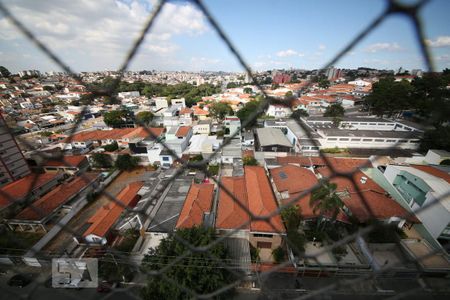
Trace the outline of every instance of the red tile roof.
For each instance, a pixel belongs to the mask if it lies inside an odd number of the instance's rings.
[[[189,228],[202,225],[204,216],[205,213],[209,213],[211,210],[214,192],[214,184],[192,184],[187,195],[182,209],[175,228]]]
[[[315,213],[310,205],[311,192],[299,198],[303,191],[304,192],[310,189],[318,183],[318,180],[312,171],[304,168],[291,165],[287,165],[282,167],[271,169],[270,172],[276,187],[279,192],[289,191],[289,198],[281,200],[283,204],[291,203],[294,199],[298,199],[293,204],[299,206],[299,211],[303,218],[308,219],[315,218],[320,216],[319,212]],[[344,222],[348,222],[347,218],[343,212],[340,212],[337,217],[337,220]],[[284,175],[280,174],[284,173]]]
[[[178,137],[186,137],[191,130],[191,127],[189,126],[180,126],[177,131],[175,135]]]
[[[264,168],[259,166],[245,166],[245,179],[249,209],[252,214],[256,216],[265,216],[275,211],[278,207],[269,181],[266,175]],[[285,228],[282,222],[280,215],[276,214],[267,221],[261,221],[251,220],[250,229],[253,232],[260,232],[283,233],[285,232]]]
[[[84,175],[76,178],[70,182],[62,184],[51,191],[33,203],[33,207],[27,207],[14,217],[14,219],[23,220],[33,220],[37,221],[42,219],[47,216],[60,206],[65,203],[87,186],[97,178],[99,174],[97,173],[85,173]]]
[[[30,174],[20,179],[10,183],[4,186],[0,189],[0,208],[10,205],[12,201],[18,201],[26,197],[30,191],[32,191],[50,182],[56,178],[62,175],[58,173],[44,173],[42,174]]]
[[[192,108],[194,112],[194,115],[207,115],[209,114],[206,110],[199,108],[201,107],[193,106]]]
[[[182,109],[181,109],[179,113],[181,115],[188,114],[192,114],[193,112],[193,110],[187,107],[186,107]]]
[[[250,217],[246,211],[242,207],[248,208],[247,194],[246,189],[245,181],[244,177],[222,177],[221,182],[224,188],[237,198],[241,204],[241,206],[222,189],[220,189],[219,200],[216,221],[216,229],[234,229],[238,228],[245,229],[249,229],[249,223]]]
[[[127,128],[107,130],[99,130],[80,132],[73,135],[71,141],[76,142],[94,141],[101,140],[114,140],[138,138],[145,138],[153,135],[159,137],[163,132],[165,128],[147,128],[140,127],[136,128]],[[70,138],[66,138],[66,142],[70,140]]]
[[[393,217],[400,217],[405,216],[409,213],[404,208],[393,199],[375,182],[360,171],[355,171],[352,177],[353,181],[345,177],[334,177],[329,181],[337,185],[337,191],[345,205],[360,222],[366,222],[373,218],[384,220]],[[330,170],[327,168],[320,168],[316,170],[323,176],[327,177],[331,174]],[[409,217],[408,221],[419,223],[418,219],[414,217]],[[352,183],[354,182],[361,192],[361,195]],[[366,178],[365,183],[360,182],[362,177]]]
[[[71,156],[65,156],[60,159],[62,160],[49,160],[43,163],[43,166],[49,166],[68,167],[77,167],[84,162],[87,161],[86,156],[82,155],[75,155]]]
[[[125,209],[125,207],[132,207],[135,205],[132,203],[136,200],[137,194],[143,185],[143,182],[134,182],[127,185],[115,198],[117,202],[111,202],[101,208],[89,219],[87,223],[91,223],[90,227],[83,233],[83,237],[93,234],[99,237],[104,237],[108,233],[110,229],[116,222],[119,218],[121,214]]]
[[[279,192],[288,191],[289,194],[298,193],[307,190],[319,182],[313,172],[305,168],[300,167],[292,165],[286,165],[281,167],[271,169],[270,172],[273,180]]]
[[[450,183],[450,175],[449,173],[432,166],[424,165],[410,165],[413,167],[417,169],[427,173],[436,177],[441,178],[449,183]]]

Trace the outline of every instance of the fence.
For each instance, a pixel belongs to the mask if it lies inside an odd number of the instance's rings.
[[[419,14],[421,10],[429,1],[424,0],[411,5],[402,4],[396,1],[386,1],[386,9],[372,20],[369,24],[326,64],[321,68],[323,70],[333,65],[349,52],[364,38],[374,30],[389,17],[395,15],[401,15],[408,19],[415,31],[417,41],[429,72],[434,70],[431,56],[427,46]],[[235,273],[235,266],[219,260],[209,253],[214,246],[236,233],[237,229],[220,237],[214,242],[205,247],[195,247],[184,240],[180,240],[189,250],[183,255],[174,259],[157,272],[148,272],[147,276],[157,276],[162,280],[170,282],[176,285],[193,298],[209,298],[219,296],[226,291],[246,282],[249,278],[244,275],[238,274],[236,281],[213,292],[203,295],[177,282],[165,275],[166,270],[171,267],[186,264],[185,259],[192,253],[205,253],[213,261],[223,268]],[[202,1],[194,0],[192,2],[201,11],[226,47],[248,74],[254,83],[264,95],[257,110],[253,112],[249,118],[242,123],[242,127],[255,120],[269,105],[274,103],[283,105],[290,108],[289,100],[270,97],[258,83],[251,69],[238,50]],[[90,90],[89,103],[102,96],[116,96],[119,83],[145,38],[152,28],[166,1],[162,0],[155,4],[139,36],[131,47],[125,59],[118,70],[118,76],[111,87],[105,90]],[[4,4],[0,3],[0,10],[4,16],[38,48],[63,70],[79,83],[83,85],[83,80],[54,52],[35,36],[21,21],[19,16],[14,16]],[[402,265],[389,265],[374,270],[343,282],[334,282],[316,289],[312,292],[297,294],[298,299],[310,298],[333,292],[338,288],[343,289],[388,273]],[[385,225],[381,223],[375,223],[369,226],[362,228],[323,248],[314,255],[293,258],[295,264],[304,259],[309,259],[316,262],[320,271],[327,272],[326,267],[320,264],[318,257],[353,241],[363,239],[372,231]],[[175,159],[181,166],[170,180],[165,181],[166,187],[187,169],[198,169],[208,175],[208,164],[239,132],[235,132],[229,137],[225,138],[222,145],[209,157],[200,162],[190,162],[179,157],[164,142],[160,143]],[[240,227],[246,226],[253,220],[263,221],[271,226],[275,233],[279,230],[270,222],[272,217],[279,214],[282,210],[320,186],[314,186],[286,204],[279,207],[268,215],[261,216],[255,215],[218,180],[213,176],[208,176],[250,216],[250,220]],[[341,177],[349,179],[363,200],[365,209],[371,212],[364,194],[354,182],[353,172],[341,172],[332,164],[327,156],[320,154],[331,171],[330,179]],[[269,268],[259,268],[258,280],[262,286],[267,276],[292,266],[292,261],[288,260]],[[142,273],[144,272],[136,263],[125,254],[111,248],[107,250],[115,255],[114,263],[130,264]],[[419,262],[438,252],[436,251],[418,258],[410,258],[409,262],[417,266],[416,272],[418,276],[422,271]],[[43,252],[37,252],[33,255],[40,260],[50,260],[53,255]],[[57,159],[69,166],[62,155],[53,158],[44,153],[40,153],[44,162],[51,158],[53,160]],[[109,200],[123,206],[114,196],[103,190],[102,193],[107,196]],[[60,224],[63,230],[73,235],[78,234],[64,224]],[[82,120],[80,117],[70,134],[69,142]],[[308,133],[306,125],[299,119],[294,120]],[[421,207],[421,211],[425,210],[439,202],[438,198],[434,203]],[[164,192],[163,188],[153,196],[155,200]],[[295,248],[295,244],[285,238],[289,248]],[[42,214],[39,207],[29,206],[38,213]],[[409,293],[397,294],[395,298],[410,295]],[[309,140],[317,146],[316,142],[309,133]],[[153,132],[147,129],[149,135],[155,138]],[[82,110],[83,115],[86,111],[86,105]],[[297,276],[299,272],[294,272],[292,276]],[[405,219],[413,214],[404,215]],[[145,210],[137,213],[145,214]],[[14,234],[9,237],[14,240]],[[175,239],[181,239],[176,234]],[[24,145],[28,142],[21,140]],[[128,212],[131,208],[125,207]],[[400,248],[400,239],[397,244]],[[37,176],[33,179],[36,183]]]

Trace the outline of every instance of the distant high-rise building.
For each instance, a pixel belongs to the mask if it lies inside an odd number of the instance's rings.
[[[326,75],[328,80],[333,80],[338,78],[342,76],[342,70],[336,68],[332,66],[330,68],[326,69],[325,74]]]
[[[29,174],[30,170],[28,165],[16,141],[10,132],[8,128],[2,115],[0,113],[0,187],[8,183],[23,177]]]

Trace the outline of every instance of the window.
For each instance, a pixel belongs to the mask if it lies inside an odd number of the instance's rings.
[[[349,141],[349,138],[340,138],[339,141]]]
[[[271,234],[255,233],[254,232],[253,236],[256,237],[272,238],[274,236]]]
[[[366,142],[371,142],[374,140],[372,139],[364,139],[361,141]]]
[[[420,141],[418,140],[411,140],[410,143],[420,143]]]
[[[367,125],[367,123],[365,123],[361,122],[360,125]]]
[[[386,140],[387,143],[395,143],[396,140]]]
[[[375,139],[375,142],[384,142],[384,139]]]
[[[331,141],[337,141],[337,138],[329,138],[326,140]]]
[[[162,157],[162,160],[165,161],[169,161],[169,157]]]
[[[376,123],[369,123],[369,125],[376,125]]]
[[[259,242],[258,240],[257,244],[257,248],[260,248],[271,249],[272,245],[272,243],[270,242]]]
[[[359,138],[355,138],[350,140],[353,142],[358,142],[362,140]]]
[[[405,140],[399,140],[399,143],[407,143],[409,141]]]

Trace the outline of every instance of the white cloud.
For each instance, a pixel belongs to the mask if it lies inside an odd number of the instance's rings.
[[[320,44],[318,48],[321,52],[322,51],[326,49],[326,46],[324,44]]]
[[[296,51],[292,49],[286,49],[288,50],[283,50],[276,53],[277,56],[280,57],[287,57],[296,56],[303,57],[304,55],[305,54]]]
[[[396,51],[401,50],[401,47],[396,43],[375,43],[368,46],[364,49],[365,52],[374,53],[382,51]]]
[[[440,36],[433,40],[426,40],[426,43],[431,47],[441,48],[444,47],[450,47],[450,36]]]
[[[6,0],[5,4],[15,16],[21,20],[33,33],[66,61],[73,60],[77,61],[76,65],[83,69],[95,69],[114,68],[120,65],[126,54],[140,33],[150,14],[148,7],[153,5],[153,1],[135,0],[122,1],[116,0],[81,0],[77,1],[67,0],[31,1],[25,0]],[[200,11],[192,4],[184,2],[167,2],[152,27],[137,55],[141,67],[158,67],[166,63],[172,63],[175,59],[174,54],[181,49],[174,39],[182,35],[193,37],[203,34],[208,31],[206,20]],[[23,47],[31,48],[29,42],[4,18],[0,18],[0,44],[8,42],[10,53],[15,42],[19,45],[16,50],[21,51]],[[7,47],[2,47],[2,52]]]

